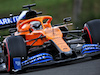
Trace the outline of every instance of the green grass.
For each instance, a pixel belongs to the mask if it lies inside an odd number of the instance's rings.
[[[43,11],[43,15],[49,15],[53,16],[54,19],[52,20],[54,20],[53,23],[59,23],[63,21],[61,20],[65,17],[70,16],[72,15],[71,10],[72,12],[72,6],[73,0],[4,0],[6,1],[0,0],[0,16],[3,17],[9,16],[9,13],[19,14],[21,10],[22,12],[22,9],[23,11],[22,6],[28,4],[36,3],[36,7],[33,7],[34,9],[39,11]]]
[[[43,12],[44,13],[48,15],[52,15],[53,19],[53,24],[58,23],[60,23],[64,21],[62,19],[68,16],[72,16],[72,8],[73,0],[37,0],[36,4],[37,2],[37,7],[40,11],[42,8]],[[38,5],[39,5],[39,6],[38,7]],[[41,8],[40,9],[40,7],[41,7]]]
[[[15,13],[19,14],[22,9],[22,6],[28,4],[32,3],[32,0],[0,0],[0,16],[3,17],[9,16],[9,13]]]
[[[52,24],[56,24],[61,23],[63,22],[63,18],[71,16],[69,17],[73,17],[73,1],[75,0],[0,0],[0,18],[5,17],[9,17],[9,14],[12,13],[15,15],[21,14],[19,13],[23,10],[25,9],[22,9],[23,4],[24,5],[36,3],[36,6],[31,9],[34,9],[38,11],[42,11],[43,13],[43,15],[51,15],[53,18]],[[75,27],[78,26],[81,28],[82,28],[84,23],[90,20],[100,18],[100,0],[83,0],[82,9],[82,11],[79,17],[79,18],[78,22],[74,22],[74,25]],[[6,33],[7,34],[8,34],[6,30],[2,30],[1,32],[0,30],[0,35],[2,35]],[[72,19],[73,21],[73,18]]]
[[[23,4],[24,5],[36,3],[36,6],[31,9],[34,9],[38,11],[42,11],[43,13],[43,15],[51,15],[53,18],[52,24],[56,24],[61,23],[63,22],[63,18],[67,17],[68,16],[72,16],[72,8],[73,0],[4,0],[6,1],[0,0],[0,18],[5,17],[9,17],[9,14],[12,13],[15,15],[17,14],[17,16],[20,12],[21,11],[25,9],[22,9]],[[7,31],[9,30],[1,30],[0,33],[0,35],[2,35],[6,33],[7,34],[8,34]]]
[[[83,28],[84,23],[91,20],[96,19],[100,19],[100,0],[83,0],[82,9],[82,11],[79,17],[79,21],[75,23],[75,26],[77,26],[81,28]]]

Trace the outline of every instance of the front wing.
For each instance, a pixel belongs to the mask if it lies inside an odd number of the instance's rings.
[[[26,68],[32,67],[45,66],[49,65],[58,64],[63,62],[67,62],[76,60],[83,59],[87,57],[91,57],[97,55],[99,55],[100,53],[100,49],[98,44],[86,44],[84,45],[83,46],[81,51],[81,55],[79,56],[75,56],[77,57],[70,58],[59,60],[53,60],[53,58],[50,54],[46,53],[41,53],[37,55],[33,56],[22,62],[21,63],[21,58],[13,58],[13,62],[14,68],[12,71],[16,72],[22,70]],[[0,65],[0,71],[7,69],[6,68],[4,63]]]

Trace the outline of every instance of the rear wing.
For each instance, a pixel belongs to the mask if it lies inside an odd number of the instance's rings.
[[[0,19],[0,31],[2,29],[9,28],[16,27],[16,23],[18,19],[19,16],[13,16],[9,18],[4,18]]]

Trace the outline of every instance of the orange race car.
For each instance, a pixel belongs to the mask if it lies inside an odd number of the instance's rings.
[[[55,25],[51,25],[52,17],[50,16],[36,16],[42,12],[37,13],[37,12],[30,9],[30,7],[35,6],[35,4],[30,4],[32,5],[28,5],[24,6],[24,8],[28,8],[30,10],[24,11],[18,16],[16,27],[17,28],[12,28],[9,30],[11,34],[11,36],[6,37],[3,41],[1,45],[2,47],[2,57],[5,57],[1,63],[2,63],[4,68],[6,67],[6,70],[11,73],[12,73],[12,71],[16,72],[25,68],[33,66],[38,66],[45,65],[56,64],[62,62],[70,61],[72,60],[81,59],[90,56],[95,57],[93,56],[98,55],[100,54],[99,50],[100,52],[99,44],[96,43],[99,43],[99,39],[95,40],[95,38],[99,37],[98,35],[94,37],[92,35],[92,39],[90,33],[94,34],[92,30],[94,28],[92,24],[96,22],[100,22],[99,20],[95,20],[87,22],[84,27],[84,30],[76,30],[68,31],[67,25],[68,26],[73,24],[71,23],[69,23],[71,19],[70,17],[66,18],[64,18],[64,23]],[[8,26],[6,26],[0,27],[0,28],[11,27],[9,23]],[[77,35],[73,34],[71,33],[77,33]],[[90,32],[89,30],[90,27]],[[4,66],[5,64],[5,67]]]

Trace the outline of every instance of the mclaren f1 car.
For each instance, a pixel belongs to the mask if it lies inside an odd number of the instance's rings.
[[[36,16],[42,12],[39,12],[39,13],[35,11],[30,9],[30,7],[34,6],[34,4],[30,4],[32,5],[28,5],[24,6],[24,8],[28,8],[29,10],[22,11],[22,12],[18,17],[16,25],[11,23],[13,23],[13,22],[10,18],[10,24],[6,25],[2,25],[0,26],[1,30],[3,28],[9,27],[16,26],[15,28],[10,28],[9,31],[11,34],[11,35],[5,38],[1,43],[1,55],[2,53],[1,60],[1,64],[6,64],[2,66],[5,68],[6,68],[7,72],[11,72],[10,73],[13,71],[16,72],[25,68],[30,67],[45,65],[47,65],[59,63],[69,61],[85,58],[90,56],[91,57],[95,57],[99,56],[100,52],[100,44],[99,46],[100,40],[100,34],[99,36],[100,30],[100,20],[98,19],[90,21],[84,24],[84,28],[80,30],[73,30],[69,31],[67,26],[72,25],[72,23],[70,23],[71,18],[70,17],[62,19],[65,21],[61,24],[51,25],[52,17],[50,16]]]

